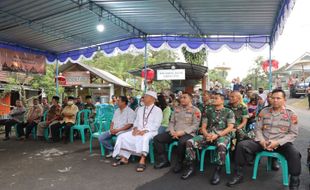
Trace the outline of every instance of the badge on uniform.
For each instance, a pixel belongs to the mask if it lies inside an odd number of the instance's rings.
[[[197,112],[195,112],[195,117],[196,115],[197,119],[200,119],[200,114],[197,110]]]
[[[290,121],[294,124],[297,124],[298,122],[298,120],[297,115],[292,115],[290,119],[292,120]]]

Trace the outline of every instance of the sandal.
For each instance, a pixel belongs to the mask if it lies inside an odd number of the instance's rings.
[[[116,167],[120,165],[127,165],[128,164],[128,160],[127,162],[121,161],[123,160],[119,160],[115,162],[111,165],[114,167]]]
[[[146,168],[146,164],[143,164],[139,163],[136,169],[137,172],[144,172]]]

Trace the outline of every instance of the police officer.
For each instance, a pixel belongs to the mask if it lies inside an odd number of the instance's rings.
[[[157,161],[154,167],[156,169],[158,169],[170,166],[170,164],[166,156],[165,149],[165,145],[170,143],[174,141],[178,141],[177,152],[177,160],[176,164],[174,168],[174,172],[177,173],[181,171],[185,153],[185,145],[186,141],[192,138],[195,134],[199,126],[201,117],[201,113],[198,108],[192,105],[192,95],[185,92],[180,97],[180,106],[176,106],[167,130],[167,132],[158,135],[154,137],[153,142],[154,140],[154,150],[157,157]]]
[[[194,162],[196,158],[195,148],[201,149],[206,147],[211,144],[217,146],[216,153],[216,165],[215,170],[210,181],[212,185],[217,185],[220,181],[220,173],[221,169],[225,162],[227,147],[231,140],[230,134],[234,127],[235,120],[233,111],[229,109],[224,107],[224,95],[216,92],[213,96],[213,107],[207,110],[206,117],[202,118],[203,119],[202,126],[202,135],[199,135],[187,141],[186,146],[186,160],[188,164],[188,168],[182,176],[181,179],[186,179],[191,176],[194,172]]]
[[[235,172],[234,177],[226,184],[229,186],[233,186],[243,181],[243,167],[246,163],[247,154],[254,155],[258,152],[265,150],[270,151],[274,151],[284,156],[288,162],[288,166],[289,174],[291,175],[289,184],[290,190],[297,190],[299,186],[299,176],[301,172],[301,156],[297,149],[292,144],[295,140],[298,134],[297,120],[297,116],[292,110],[285,108],[285,103],[286,97],[284,91],[280,89],[272,90],[272,98],[273,100],[272,107],[268,107],[262,110],[257,125],[255,133],[256,137],[254,140],[246,140],[238,143],[236,150],[235,159]]]

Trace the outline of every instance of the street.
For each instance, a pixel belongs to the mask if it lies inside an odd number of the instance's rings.
[[[110,159],[101,159],[97,141],[93,143],[95,147],[93,154],[89,154],[89,140],[83,145],[79,139],[72,144],[65,145],[61,143],[57,144],[50,144],[46,142],[39,142],[31,140],[24,142],[16,141],[13,133],[13,138],[9,141],[3,142],[1,139],[0,146],[0,168],[1,190],[20,190],[29,189],[48,190],[57,189],[78,190],[86,189],[95,190],[99,189],[112,190],[119,190],[123,189],[130,190],[136,189],[140,190],[153,189],[195,189],[199,190],[204,189],[224,190],[229,189],[225,184],[230,177],[225,175],[225,170],[222,171],[222,182],[217,186],[211,186],[209,181],[214,167],[207,161],[205,172],[199,172],[197,167],[196,175],[188,180],[184,181],[180,179],[180,174],[174,174],[169,168],[161,170],[154,170],[152,165],[148,164],[145,173],[138,173],[134,170],[137,164],[137,159],[126,166],[112,167]],[[282,184],[282,178],[281,171],[266,172],[266,159],[260,165],[257,180],[254,182],[251,178],[252,174],[252,167],[248,167],[246,170],[245,182],[234,189],[245,190],[253,190],[270,189],[274,190],[287,189]],[[302,163],[301,190],[307,190],[310,182],[308,170],[306,166],[306,151],[308,146],[310,133],[309,118],[310,111],[305,109],[297,109],[293,108],[299,116],[300,134],[295,144],[302,154]],[[292,102],[288,100],[288,105]]]

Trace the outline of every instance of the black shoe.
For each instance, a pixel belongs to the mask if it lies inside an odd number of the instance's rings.
[[[186,180],[187,179],[195,173],[195,166],[193,162],[189,162],[191,163],[188,163],[188,167],[186,171],[185,171],[181,177],[181,179]]]
[[[299,176],[292,176],[290,177],[289,190],[298,190],[299,188],[300,183]]]
[[[179,163],[178,161],[174,167],[173,171],[174,173],[178,173],[182,171],[183,167],[182,166],[182,162],[179,161]]]
[[[273,158],[272,161],[272,170],[274,171],[278,171],[280,167],[277,159]]]
[[[222,166],[216,166],[214,172],[210,181],[210,182],[212,185],[216,185],[220,183],[220,175]]]
[[[10,139],[10,137],[6,137],[2,140],[5,141],[6,141]]]
[[[154,165],[154,169],[160,169],[165,168],[170,166],[170,163],[167,161],[163,161],[165,162],[161,162]]]
[[[229,187],[232,187],[242,182],[243,180],[243,167],[239,166],[235,168],[235,173],[232,179],[228,182],[227,183],[226,185]]]
[[[241,175],[236,174],[235,176],[234,174],[234,176],[229,182],[228,181],[226,185],[229,187],[232,187],[242,182],[243,180],[243,176]]]

